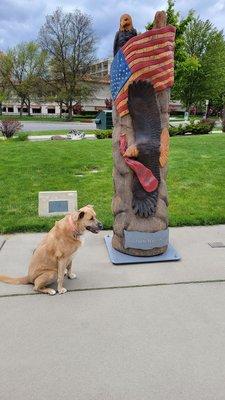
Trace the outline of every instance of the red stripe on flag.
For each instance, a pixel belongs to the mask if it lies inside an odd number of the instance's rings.
[[[162,79],[165,80],[169,78],[171,76],[173,76],[173,71],[169,72],[170,71],[161,71],[163,74],[158,77],[156,76],[152,76],[151,78],[151,82],[153,85],[154,87],[155,83],[156,83],[160,82]],[[172,63],[170,66],[168,64],[168,69],[174,68],[173,67]],[[164,72],[166,73],[163,73]]]
[[[123,105],[121,106],[122,107],[118,106],[117,110],[120,115],[123,111],[127,111],[128,113],[128,107],[127,103]]]
[[[158,69],[162,69],[166,68],[167,70],[167,65],[165,65],[159,66],[159,64],[161,64],[166,63],[166,62],[171,60],[171,55],[161,58],[163,59],[157,60],[159,59],[146,61],[144,62],[142,61],[134,65],[130,68],[132,72],[133,73],[134,73],[139,70],[148,67],[156,67],[158,66],[158,68],[154,68],[153,70],[149,69],[149,74],[156,73],[157,73]]]
[[[140,35],[136,36],[132,38],[124,45],[122,49],[125,50],[129,45],[138,40],[143,39],[147,37],[151,38],[153,36],[162,34],[167,33],[171,33],[171,36],[175,34],[176,30],[176,29],[174,26],[170,25],[167,26],[162,28],[154,28]]]
[[[151,57],[153,56],[162,54],[169,51],[173,52],[173,46],[164,45],[166,46],[159,48],[158,48],[154,50],[150,50],[146,52],[138,53],[136,53],[129,57],[127,57],[127,60],[129,64],[137,59],[147,57]]]
[[[127,57],[131,52],[143,49],[147,47],[151,47],[155,46],[159,44],[163,44],[166,42],[170,42],[171,44],[170,46],[173,47],[174,47],[172,43],[173,43],[172,39],[171,37],[167,37],[169,38],[156,39],[149,42],[146,42],[138,44],[139,43],[135,44],[135,43],[127,49],[125,50],[122,49],[124,55]],[[168,43],[167,45],[168,47],[170,45]]]
[[[118,96],[118,97],[115,102],[117,104],[118,99],[120,99],[120,101],[125,100],[127,96],[127,92],[126,91],[122,93]]]

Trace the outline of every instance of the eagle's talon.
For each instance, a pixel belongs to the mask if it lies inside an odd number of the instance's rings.
[[[136,145],[130,145],[127,149],[123,155],[123,157],[133,158],[137,158],[139,153],[137,148]]]

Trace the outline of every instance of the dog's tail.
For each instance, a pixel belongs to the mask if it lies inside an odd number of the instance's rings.
[[[13,278],[3,275],[0,275],[0,281],[5,283],[17,285],[22,284],[29,284],[30,282],[28,278],[28,276],[23,277]]]

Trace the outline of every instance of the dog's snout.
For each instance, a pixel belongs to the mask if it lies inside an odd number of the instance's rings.
[[[98,227],[101,231],[103,228],[103,226],[101,222],[98,222]]]

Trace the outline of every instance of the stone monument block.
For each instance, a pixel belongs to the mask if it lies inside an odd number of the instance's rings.
[[[77,191],[48,191],[46,192],[39,192],[39,216],[49,217],[56,215],[64,215],[70,212],[77,210]]]

